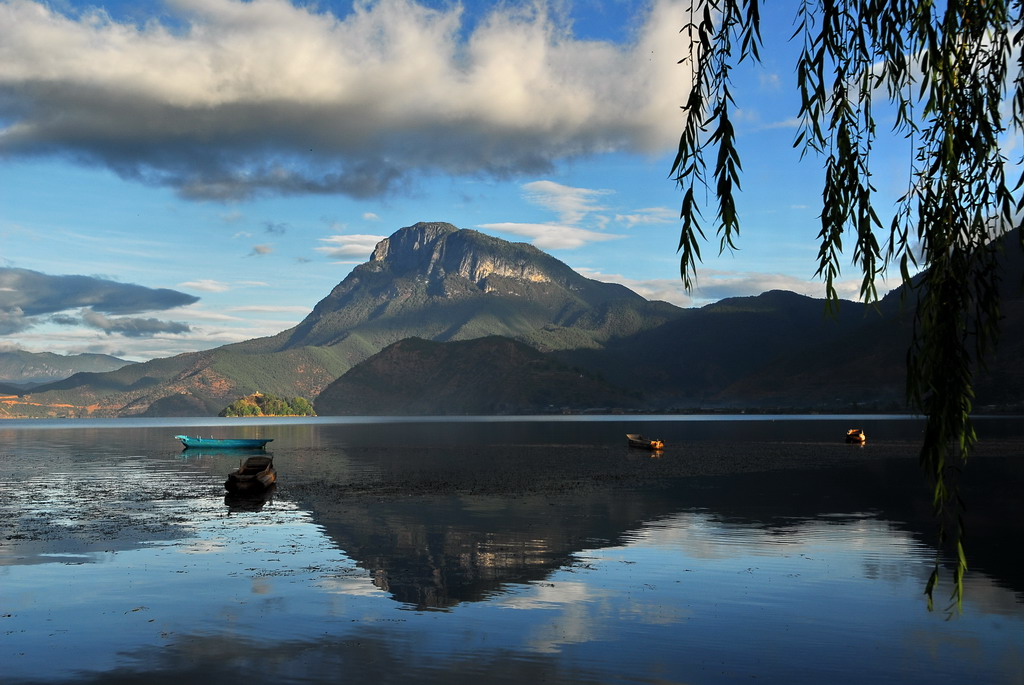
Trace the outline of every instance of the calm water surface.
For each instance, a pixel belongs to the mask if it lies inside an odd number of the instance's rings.
[[[935,560],[934,531],[914,454],[921,423],[912,419],[810,417],[554,417],[547,419],[232,421],[202,419],[0,423],[0,654],[3,683],[254,682],[328,682],[777,683],[946,682],[1024,683],[1024,560],[1018,550],[1024,527],[1024,427],[1019,419],[979,420],[978,431],[991,453],[971,462],[964,488],[970,509],[970,570],[963,612],[947,611],[948,576],[931,612],[921,592]],[[180,433],[269,437],[281,480],[273,494],[255,501],[226,498],[222,483],[238,454],[182,451],[172,436]],[[670,447],[659,457],[625,448],[625,431],[665,438]],[[838,444],[845,428],[860,424],[870,437],[864,448]]]

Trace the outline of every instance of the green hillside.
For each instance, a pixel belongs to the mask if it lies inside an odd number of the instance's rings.
[[[441,415],[545,413],[601,407],[627,408],[637,406],[638,396],[613,387],[592,374],[571,368],[523,343],[497,336],[471,340],[443,343],[410,338],[394,344],[356,366],[326,388],[316,400],[315,407],[318,415]]]

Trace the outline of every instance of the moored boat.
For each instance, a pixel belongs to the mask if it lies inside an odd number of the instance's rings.
[[[246,491],[263,490],[272,486],[276,481],[276,471],[273,465],[273,458],[269,456],[253,456],[244,460],[236,471],[229,473],[224,485],[228,491]]]
[[[631,447],[653,450],[664,450],[664,442],[658,439],[651,439],[639,434],[627,434],[628,445]]]
[[[174,438],[181,441],[185,448],[209,448],[232,449],[263,449],[267,443],[274,439],[250,439],[236,438],[224,439],[195,437],[183,435],[178,435]]]
[[[855,428],[847,430],[845,441],[852,444],[862,444],[866,442],[866,436],[862,429]]]

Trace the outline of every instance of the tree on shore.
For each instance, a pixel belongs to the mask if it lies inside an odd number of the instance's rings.
[[[316,415],[311,403],[307,399],[300,397],[295,397],[290,400],[286,400],[273,395],[255,393],[233,402],[220,412],[219,416],[228,417],[269,416],[312,416]]]
[[[915,327],[908,355],[907,402],[927,418],[920,460],[934,487],[933,501],[943,538],[953,529],[957,556],[953,595],[960,606],[966,562],[955,475],[977,441],[971,422],[974,375],[998,339],[999,299],[998,239],[1020,223],[1021,209],[1019,163],[1008,161],[1003,144],[1024,131],[1024,1],[1012,0],[798,0],[793,39],[802,43],[795,67],[801,102],[795,148],[823,159],[823,186],[817,275],[823,279],[827,299],[834,305],[844,238],[853,244],[852,261],[862,274],[861,297],[868,302],[877,300],[875,280],[896,266],[914,308]],[[733,193],[739,189],[741,166],[731,114],[735,107],[730,72],[741,63],[761,61],[761,0],[690,0],[689,19],[682,30],[691,47],[681,62],[689,66],[692,85],[685,104],[683,129],[671,174],[682,190],[680,243],[681,277],[687,290],[693,289],[704,233],[699,196],[712,195],[720,250],[735,248],[741,222]],[[871,150],[878,140],[875,111],[885,107],[896,115],[892,133],[910,140],[907,188],[883,225],[871,180]],[[938,576],[938,559],[927,587],[929,602]]]

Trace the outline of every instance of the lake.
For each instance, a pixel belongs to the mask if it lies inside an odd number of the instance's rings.
[[[0,656],[4,683],[364,683],[879,683],[1024,683],[1024,422],[1017,418],[977,418],[980,452],[966,467],[962,489],[968,508],[968,571],[962,612],[949,604],[951,566],[946,556],[932,611],[922,591],[936,560],[936,530],[916,456],[923,423],[909,417],[739,416],[555,416],[458,418],[180,419],[11,421],[0,422]],[[256,499],[227,496],[222,483],[240,454],[181,449],[177,433],[268,438],[280,479],[274,491]],[[640,432],[667,442],[662,454],[627,448],[626,432]],[[845,445],[841,437],[850,426],[866,429],[867,445]]]

